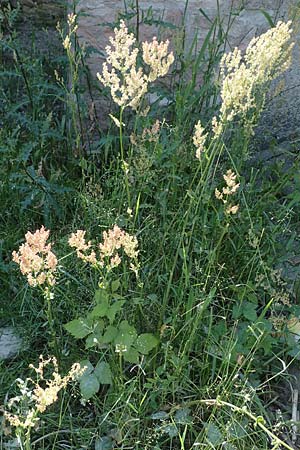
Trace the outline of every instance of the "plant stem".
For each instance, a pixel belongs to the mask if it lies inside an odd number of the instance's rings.
[[[50,346],[54,348],[54,352],[57,359],[59,359],[58,345],[54,326],[53,314],[52,313],[51,292],[50,288],[49,287],[45,289],[44,293],[44,297],[46,301],[46,314],[47,318],[50,328],[50,332],[52,340],[51,339]]]
[[[128,208],[132,207],[131,206],[131,202],[129,185],[128,174],[128,170],[127,165],[124,159],[123,135],[123,128],[122,130],[123,124],[122,125],[123,114],[124,108],[122,107],[120,108],[119,123],[120,121],[119,129],[120,149],[122,165],[122,168],[124,172],[125,178],[125,183],[127,196]]]

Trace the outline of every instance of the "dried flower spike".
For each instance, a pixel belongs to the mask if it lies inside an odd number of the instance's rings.
[[[56,358],[52,357],[46,360],[40,355],[39,365],[37,368],[32,365],[28,366],[36,372],[37,376],[37,382],[30,378],[28,378],[24,381],[18,378],[17,383],[20,390],[20,395],[12,398],[8,401],[6,409],[4,413],[4,417],[12,426],[26,430],[33,428],[39,419],[38,414],[43,412],[58,399],[58,393],[67,386],[68,383],[74,380],[83,373],[84,369],[77,363],[73,364],[67,375],[63,377],[59,374]],[[50,365],[54,366],[51,378],[45,378],[44,374],[45,368]]]

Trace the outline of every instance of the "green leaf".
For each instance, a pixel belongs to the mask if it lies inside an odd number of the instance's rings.
[[[220,430],[215,424],[211,423],[206,423],[205,426],[206,431],[208,440],[213,446],[220,445],[224,439],[223,440],[223,436]]]
[[[95,441],[95,450],[112,450],[114,449],[114,445],[112,439],[109,437],[103,436],[105,437],[101,437]]]
[[[100,303],[98,303],[90,313],[90,317],[94,318],[98,318],[106,316],[109,308],[108,301],[108,299],[105,300],[104,300]]]
[[[127,321],[122,321],[120,325],[120,328],[118,333],[114,341],[115,345],[119,345],[124,348],[128,350],[132,345],[136,339],[137,337],[137,333],[134,327],[129,325]]]
[[[109,325],[106,330],[104,334],[101,338],[101,342],[107,344],[112,342],[116,337],[118,333],[118,329],[115,327],[111,325]]]
[[[127,351],[123,353],[124,359],[128,362],[134,364],[138,364],[139,360],[139,354],[137,350],[131,347]]]
[[[123,300],[119,300],[121,301],[117,301],[110,306],[107,311],[106,315],[111,323],[113,322],[117,313],[121,310],[123,305],[126,302]]]
[[[111,289],[112,293],[116,292],[119,288],[120,286],[120,282],[119,280],[116,280],[112,281],[111,285]]]
[[[94,372],[100,384],[112,384],[112,375],[111,370],[109,364],[103,361],[99,361],[96,366]]]
[[[98,345],[98,343],[94,335],[95,334],[91,334],[86,338],[85,347],[87,349],[89,349]]]
[[[98,321],[94,327],[93,331],[91,333],[87,338],[85,347],[88,349],[98,345],[102,343],[102,333],[104,328],[104,324],[103,320],[98,320]]]
[[[64,325],[64,327],[70,334],[76,338],[83,338],[89,334],[90,334],[92,330],[91,327],[92,323],[88,319],[84,319],[80,318],[71,321]]]
[[[90,361],[88,360],[83,360],[79,362],[81,369],[85,368],[84,372],[77,378],[80,379],[83,377],[83,376],[91,374],[93,372],[94,368]]]
[[[158,345],[159,341],[153,334],[149,333],[144,333],[146,334],[141,334],[138,338],[135,345],[136,348],[141,354],[146,355],[155,347]]]
[[[80,383],[80,387],[81,393],[83,398],[87,400],[91,398],[93,395],[97,393],[100,387],[100,384],[95,374],[91,373],[92,374],[85,375],[81,378]]]
[[[266,19],[268,23],[271,28],[275,27],[275,24],[270,15],[267,11],[262,8],[260,8],[259,11],[263,14]]]
[[[174,437],[178,436],[178,432],[177,428],[175,424],[169,424],[167,423],[161,427],[161,429],[163,432],[168,434],[170,438],[174,438]]]
[[[106,290],[104,289],[99,289],[95,291],[95,297],[94,297],[97,304],[104,303],[108,303],[108,294]]]
[[[164,420],[168,419],[169,415],[167,412],[163,411],[159,411],[157,412],[152,414],[151,417],[152,420]]]
[[[239,318],[241,316],[242,312],[241,306],[240,304],[236,304],[233,306],[232,313],[232,317],[234,320]]]
[[[244,317],[250,321],[253,322],[257,319],[256,306],[255,304],[248,302],[244,302],[242,306],[242,312]]]
[[[180,424],[187,425],[185,424],[190,424],[192,423],[192,419],[190,415],[190,409],[188,408],[182,408],[178,410],[177,410],[175,414],[174,419],[175,423]]]

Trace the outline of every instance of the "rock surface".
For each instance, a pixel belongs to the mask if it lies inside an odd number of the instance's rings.
[[[3,327],[5,328],[0,328],[0,360],[6,359],[10,358],[14,356],[21,350],[22,346],[22,342],[21,338],[17,335],[15,330],[11,327]]]

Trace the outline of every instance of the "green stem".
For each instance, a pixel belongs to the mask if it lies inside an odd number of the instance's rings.
[[[130,209],[131,205],[130,191],[129,186],[128,171],[126,163],[124,159],[123,135],[123,123],[122,125],[123,114],[124,108],[122,107],[121,106],[119,120],[120,124],[119,129],[120,149],[121,158],[123,171],[124,171],[125,178],[125,182],[127,197],[128,206]]]
[[[54,348],[54,352],[57,359],[59,359],[59,355],[57,339],[55,331],[54,324],[52,309],[51,296],[51,291],[48,286],[48,288],[44,291],[44,297],[46,301],[46,314],[50,329],[51,339],[50,346]]]
[[[123,366],[122,353],[120,350],[119,357],[119,364],[120,378],[122,385],[124,384],[123,379]]]
[[[30,440],[31,442],[30,438],[30,434],[28,431],[26,434],[25,449],[26,450],[31,450],[31,445]]]

